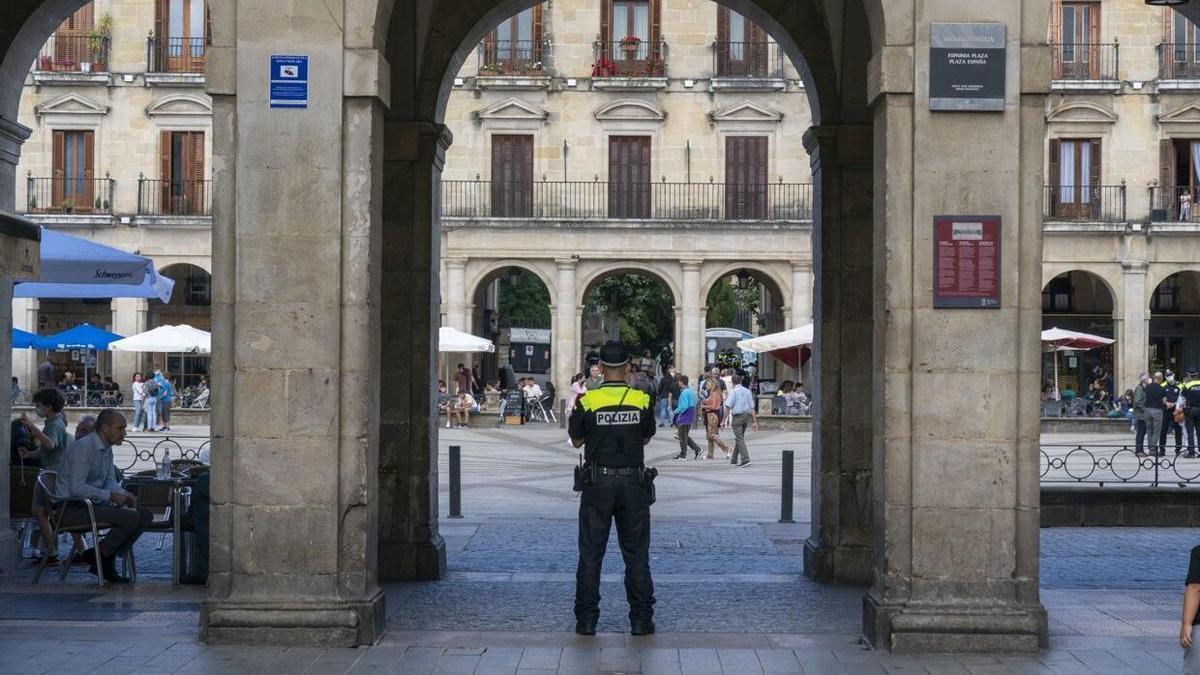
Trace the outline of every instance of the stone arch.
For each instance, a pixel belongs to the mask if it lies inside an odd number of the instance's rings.
[[[577,295],[577,305],[583,305],[589,292],[595,284],[606,278],[623,274],[635,274],[647,277],[663,285],[671,294],[673,302],[677,307],[680,303],[682,290],[677,271],[672,269],[669,263],[654,263],[643,261],[628,260],[630,261],[613,261],[607,264],[599,266],[594,270],[581,277],[577,285],[579,291]]]
[[[498,260],[487,260],[485,267],[473,275],[467,278],[465,288],[467,298],[474,298],[483,285],[490,282],[508,268],[516,268],[536,276],[546,288],[549,294],[551,306],[557,303],[558,293],[556,282],[542,266],[533,261],[518,259],[502,259]],[[467,264],[478,261],[475,259],[470,259]]]
[[[1048,263],[1043,266],[1042,282],[1041,286],[1043,290],[1054,279],[1064,274],[1077,273],[1085,274],[1099,281],[1107,292],[1111,301],[1113,318],[1121,318],[1124,307],[1123,296],[1119,291],[1120,285],[1120,270],[1119,265],[1115,271],[1116,280],[1112,277],[1113,271],[1094,267],[1090,268],[1081,268],[1071,263]]]
[[[1155,293],[1160,285],[1169,278],[1177,274],[1185,274],[1189,275],[1200,274],[1200,263],[1191,265],[1151,265],[1147,275],[1144,302],[1144,306],[1148,308]]]
[[[791,266],[787,263],[776,264],[768,262],[747,261],[749,262],[729,262],[708,268],[701,274],[701,287],[706,296],[713,285],[723,278],[740,270],[745,269],[769,283],[776,294],[781,300],[781,310],[789,307],[792,294],[792,283],[777,267],[784,265]]]

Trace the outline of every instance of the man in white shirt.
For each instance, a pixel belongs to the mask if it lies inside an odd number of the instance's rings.
[[[758,427],[753,396],[749,389],[743,386],[741,376],[733,373],[731,380],[733,386],[725,402],[729,410],[735,438],[735,445],[731,458],[731,463],[740,467],[750,466],[750,461],[744,437],[748,426],[752,425],[753,429],[757,431]]]

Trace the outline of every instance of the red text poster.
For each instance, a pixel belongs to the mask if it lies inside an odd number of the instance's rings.
[[[1000,244],[1001,218],[997,216],[935,216],[934,221],[934,308],[956,308],[995,309],[1000,307],[1000,287],[1001,255]]]

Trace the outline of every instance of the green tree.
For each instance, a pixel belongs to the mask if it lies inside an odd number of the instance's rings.
[[[550,299],[548,290],[536,275],[521,270],[517,275],[500,277],[497,307],[502,327],[541,328],[546,329],[551,328]]]
[[[669,290],[656,280],[635,274],[623,274],[605,278],[593,286],[586,299],[584,312],[603,315],[606,327],[620,325],[620,340],[640,354],[642,350],[648,349],[656,355],[662,347],[674,340],[674,304]]]
[[[734,274],[723,278],[711,288],[707,298],[706,327],[741,327],[752,331],[761,313],[760,301],[762,288],[760,282],[752,277],[740,279]],[[744,311],[748,312],[751,318],[750,326],[737,326],[739,314]]]

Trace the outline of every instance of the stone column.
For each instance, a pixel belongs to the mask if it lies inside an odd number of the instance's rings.
[[[443,300],[446,307],[446,318],[445,325],[469,333],[471,329],[469,316],[467,312],[467,303],[465,287],[465,266],[467,262],[467,258],[446,258],[445,262],[447,278],[445,286],[447,295]]]
[[[792,262],[792,292],[790,305],[788,328],[791,329],[801,327],[812,322],[813,275],[811,262]]]
[[[26,349],[13,351],[13,359],[12,374],[18,377],[21,390],[30,395],[38,388],[37,369],[39,361],[40,350]],[[13,327],[33,333],[38,333],[38,320],[40,304],[39,299],[29,298],[14,298],[12,304],[12,315]]]
[[[131,336],[146,331],[148,327],[148,301],[140,298],[116,298],[112,300],[113,332],[125,336]],[[141,353],[113,351],[111,355],[113,360],[113,379],[121,387],[127,402],[132,402],[131,384],[133,373],[139,370],[143,358]]]
[[[213,99],[214,164],[213,285],[213,420],[211,546],[208,594],[200,612],[200,638],[206,642],[349,646],[375,643],[384,630],[384,597],[376,581],[376,473],[379,439],[379,309],[383,112],[387,95],[378,82],[386,67],[377,51],[348,49],[340,22],[331,21],[325,6],[265,0],[255,3],[253,16],[288,17],[282,21],[234,21],[235,11],[214,12],[213,44],[207,53],[208,87]],[[281,45],[295,45],[310,57],[307,109],[269,108],[266,77],[235,77],[262,68]],[[421,306],[428,306],[428,287]]]
[[[569,386],[572,375],[579,371],[582,347],[578,333],[579,327],[576,320],[577,292],[576,270],[577,258],[561,258],[555,260],[557,267],[557,291],[556,304],[554,308],[553,359],[554,367],[552,376],[559,398],[570,398]]]
[[[968,5],[927,0],[916,4],[910,44],[887,44],[872,65],[875,146],[876,226],[873,249],[876,296],[873,407],[880,411],[874,431],[875,580],[864,602],[865,633],[874,645],[901,652],[1034,651],[1047,644],[1047,617],[1039,599],[1039,407],[1042,239],[1040,209],[1044,169],[1045,100],[1050,79],[1045,30],[1049,5],[1042,0]],[[930,22],[999,22],[1007,25],[1006,106],[998,112],[934,112],[929,109]],[[997,215],[1002,219],[999,309],[934,309],[933,218],[938,215]]]
[[[1129,262],[1122,265],[1121,291],[1122,295],[1122,317],[1114,328],[1120,354],[1117,376],[1118,391],[1135,387],[1138,382],[1138,375],[1149,367],[1149,326],[1150,314],[1147,289],[1147,275],[1148,267],[1145,262]]]
[[[389,188],[384,197],[383,255],[385,261],[382,283],[382,371],[389,374],[389,386],[380,391],[379,538],[381,580],[408,581],[440,579],[445,573],[445,544],[438,531],[438,483],[435,400],[432,395],[437,360],[438,303],[429,301],[438,288],[440,238],[436,236],[441,171],[452,136],[443,125],[425,122],[388,119],[385,130],[384,182]]]
[[[700,282],[701,260],[683,260],[682,265],[682,325],[680,330],[681,340],[676,346],[675,360],[679,371],[686,374],[694,382],[705,365],[704,338],[705,331],[703,310],[705,305]]]

